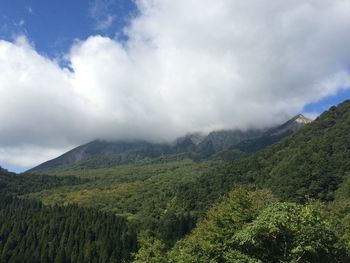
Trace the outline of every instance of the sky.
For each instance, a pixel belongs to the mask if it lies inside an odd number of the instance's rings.
[[[53,1],[37,0],[33,1],[27,0],[0,0],[0,38],[5,40],[12,41],[18,36],[23,35],[27,37],[30,43],[34,45],[36,51],[43,55],[53,58],[62,56],[69,51],[73,43],[78,39],[83,40],[90,36],[99,34],[113,38],[123,39],[123,29],[137,13],[137,9],[133,1],[125,0],[112,1],[100,0],[93,1],[81,0],[67,0]]]
[[[205,133],[216,129],[258,129],[276,125],[301,112],[313,118],[331,106],[350,97],[350,1],[344,0],[216,0],[118,0],[31,1],[1,0],[0,8],[0,165],[15,171],[22,171],[61,154],[76,146],[98,138],[108,140],[145,140],[155,142],[168,142],[187,133],[200,131]]]

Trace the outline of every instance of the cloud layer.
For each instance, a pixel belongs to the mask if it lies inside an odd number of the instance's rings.
[[[212,0],[137,0],[139,16],[133,19],[125,30],[128,40],[122,43],[106,37],[96,36],[75,43],[66,59],[70,69],[60,67],[56,61],[42,56],[22,37],[13,42],[0,41],[0,162],[30,166],[55,156],[59,152],[96,138],[161,141],[168,141],[189,132],[228,128],[258,128],[276,124],[301,111],[304,105],[334,93],[350,85],[350,2],[342,0],[270,0],[266,1]]]

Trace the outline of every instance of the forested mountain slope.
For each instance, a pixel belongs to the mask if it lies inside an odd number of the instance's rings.
[[[42,175],[24,174],[16,174],[8,171],[0,167],[0,194],[20,195],[23,194],[37,192],[46,189],[54,188],[66,185],[76,185],[85,183],[89,180],[71,176],[62,177],[54,176]]]
[[[334,227],[335,217],[345,218],[342,213],[333,209],[332,214],[325,212],[325,206],[317,202],[310,202],[305,205],[278,201],[268,190],[258,190],[252,191],[242,187],[237,187],[220,203],[209,210],[206,219],[202,221],[192,233],[183,239],[177,242],[171,250],[167,251],[162,241],[147,235],[140,237],[141,247],[137,253],[135,263],[141,263],[146,258],[148,262],[168,262],[175,263],[210,262],[241,263],[270,263],[287,262],[320,263],[339,262],[344,263],[350,261],[349,238],[349,230],[341,227]],[[330,207],[346,208],[346,207],[331,203]]]
[[[168,250],[162,240],[151,234],[143,236],[140,240],[141,247],[134,262],[141,263],[143,258],[149,258],[148,262],[245,262],[249,263],[276,262],[320,262],[350,262],[350,229],[349,225],[350,209],[350,162],[349,158],[350,138],[348,132],[350,128],[350,101],[346,101],[336,107],[331,108],[312,123],[295,134],[272,146],[243,160],[233,162],[225,167],[225,171],[219,171],[215,174],[207,174],[186,186],[192,190],[192,200],[204,200],[214,198],[217,192],[229,192],[226,198],[210,209],[205,219],[200,222],[190,235],[177,242],[173,248]],[[271,190],[253,190],[257,188],[267,188]],[[237,186],[244,183],[249,188]]]
[[[38,262],[45,263],[53,262],[62,263],[72,262],[76,263],[101,262],[123,262],[131,259],[131,252],[135,251],[137,247],[136,238],[136,233],[133,227],[129,224],[125,218],[105,214],[92,209],[80,208],[76,206],[58,207],[44,207],[39,202],[20,200],[16,198],[0,196],[0,262],[23,262],[34,263]]]
[[[215,175],[208,173],[185,187],[192,189],[193,198],[201,200],[214,197],[218,191],[226,192],[235,184],[250,184],[262,188],[269,188],[279,197],[284,200],[297,201],[304,201],[310,198],[316,198],[322,200],[333,200],[335,191],[350,174],[350,136],[348,132],[350,128],[350,100],[331,108],[314,121],[294,134],[271,146],[244,159],[230,162],[226,165],[222,165]]]
[[[332,200],[334,193],[349,170],[347,150],[349,137],[346,132],[349,128],[349,102],[346,102],[321,115],[317,120],[301,129],[291,136],[272,146],[245,159],[228,162],[214,160],[200,163],[194,163],[189,160],[172,162],[132,165],[116,168],[84,170],[68,170],[61,175],[71,174],[86,177],[94,180],[85,184],[76,186],[66,186],[43,191],[29,196],[43,200],[45,204],[77,204],[127,216],[136,220],[145,228],[154,229],[164,239],[171,243],[190,230],[198,219],[202,218],[208,208],[222,196],[229,192],[237,184],[247,184],[262,188],[270,188],[276,195],[284,200],[303,201],[309,198],[318,198],[322,200]],[[176,229],[170,230],[173,225],[177,225]]]
[[[350,101],[346,101],[324,113],[317,119],[281,141],[265,149],[243,159],[231,161],[213,159],[202,162],[197,162],[187,159],[169,161],[165,159],[151,162],[120,166],[109,168],[60,170],[59,175],[63,178],[68,175],[74,175],[88,181],[80,181],[74,177],[70,177],[73,183],[40,186],[42,180],[33,181],[36,186],[24,191],[10,190],[23,198],[42,200],[45,205],[53,206],[57,205],[86,207],[92,211],[99,210],[123,218],[137,230],[141,249],[135,258],[136,262],[191,262],[184,259],[204,257],[197,262],[281,262],[319,262],[333,258],[340,262],[348,262],[348,249],[350,245],[349,216],[350,162],[349,158],[350,140],[348,133],[350,126]],[[147,261],[149,251],[153,255],[160,255],[160,261]],[[24,179],[18,180],[12,175],[11,180],[15,186]],[[248,190],[239,190],[240,185],[246,185]],[[323,204],[317,204],[312,200],[320,200]],[[241,199],[235,193],[239,193],[245,198]],[[231,233],[231,239],[225,234]],[[54,181],[60,178],[52,177]]]
[[[334,192],[341,184],[350,172],[350,101],[346,101],[336,107],[332,107],[313,122],[293,135],[241,162],[233,162],[228,170],[233,177],[241,177],[243,182],[248,182],[253,183],[261,187],[268,187],[276,194],[284,199],[300,201],[310,198],[315,198],[323,200],[332,200],[334,196]]]

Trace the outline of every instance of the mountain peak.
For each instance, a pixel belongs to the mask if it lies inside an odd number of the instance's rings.
[[[300,114],[296,115],[293,119],[292,117],[292,121],[298,123],[303,124],[307,124],[312,122],[312,120],[306,117],[302,114]]]
[[[270,131],[270,135],[274,136],[282,134],[286,132],[293,132],[308,124],[312,122],[313,121],[307,118],[304,115],[300,114],[299,114],[297,115],[280,126],[271,130]]]

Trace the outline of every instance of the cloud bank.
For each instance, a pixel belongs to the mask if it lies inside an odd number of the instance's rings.
[[[304,105],[318,100],[350,85],[350,2],[342,0],[270,0],[266,1],[246,0],[176,0],[136,0],[139,15],[131,21],[124,33],[129,39],[122,43],[117,40],[96,35],[75,43],[66,57],[69,68],[62,68],[55,60],[39,55],[23,36],[12,42],[0,41],[0,162],[29,166],[39,163],[71,147],[96,138],[115,140],[122,139],[133,140],[168,141],[187,132],[202,131],[207,132],[214,129],[235,128],[243,129],[265,127],[278,123],[301,111]]]

